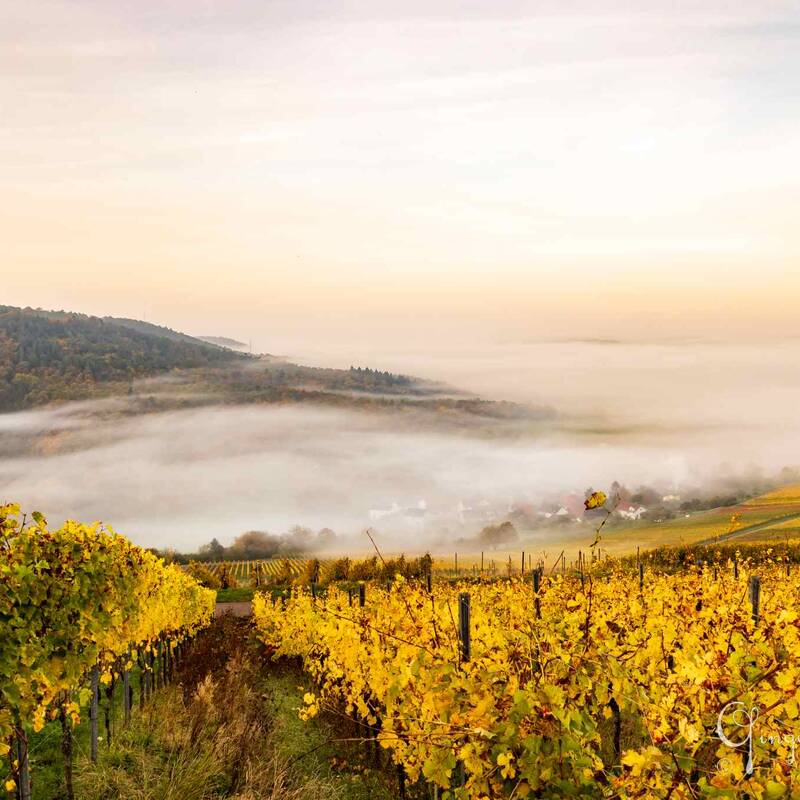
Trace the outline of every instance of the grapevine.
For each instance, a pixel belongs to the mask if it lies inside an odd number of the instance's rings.
[[[210,622],[216,593],[203,588],[179,567],[168,564],[107,528],[68,521],[58,530],[49,530],[42,514],[34,513],[29,523],[15,504],[0,505],[0,731],[0,756],[8,755],[13,734],[29,723],[37,731],[62,708],[75,724],[88,691],[84,686],[90,671],[98,666],[103,683],[124,664],[129,668],[134,650],[150,651],[166,639],[192,634]]]
[[[445,798],[589,797],[664,798],[797,796],[800,783],[791,768],[791,744],[787,736],[800,715],[800,618],[794,606],[800,587],[800,579],[776,561],[758,565],[763,595],[758,620],[748,599],[747,563],[739,565],[736,579],[731,564],[707,565],[673,574],[642,573],[619,568],[611,573],[541,577],[537,615],[532,580],[465,581],[426,588],[398,578],[389,589],[368,585],[366,606],[351,605],[351,596],[331,585],[325,594],[296,590],[284,605],[256,594],[253,613],[259,636],[277,657],[300,657],[317,690],[307,693],[301,715],[307,719],[327,707],[364,723],[412,782],[425,781],[439,786]],[[754,773],[747,776],[742,753],[725,745],[714,732],[721,710],[734,701],[759,710]],[[471,658],[461,658],[456,620],[459,593],[471,595]]]

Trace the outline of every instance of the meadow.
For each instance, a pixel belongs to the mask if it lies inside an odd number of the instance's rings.
[[[711,544],[724,541],[762,541],[785,540],[786,536],[800,530],[800,485],[791,485],[760,496],[734,506],[726,506],[702,512],[690,513],[675,519],[657,523],[647,521],[627,523],[623,526],[609,527],[604,533],[602,547],[615,555],[625,555],[639,547],[643,549],[662,546],[691,545],[701,543]]]

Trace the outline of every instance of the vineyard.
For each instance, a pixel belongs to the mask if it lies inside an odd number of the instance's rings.
[[[369,559],[331,558],[282,558],[202,562],[202,567],[218,578],[232,578],[240,586],[250,585],[256,587],[262,584],[282,585],[294,583],[313,572],[317,573],[317,582],[324,585],[332,581],[352,580],[392,579],[398,570],[403,575],[420,573],[419,559],[407,560],[401,556],[382,563],[375,557]],[[427,562],[423,571],[444,579],[483,575],[495,577],[521,573],[523,567],[529,571],[533,568],[533,555],[523,553],[521,563],[518,555],[501,558],[494,553],[492,559],[481,554],[456,554],[452,557],[436,557]],[[198,562],[193,562],[186,568],[191,572]],[[537,565],[543,559],[537,558]]]
[[[166,683],[185,643],[210,621],[216,594],[200,586],[180,568],[167,564],[108,529],[68,522],[59,530],[49,530],[43,517],[35,512],[29,522],[15,505],[0,506],[0,715],[0,754],[11,772],[4,778],[5,789],[26,800],[32,796],[28,759],[28,734],[41,730],[48,720],[60,718],[63,731],[67,792],[71,796],[71,730],[79,721],[82,707],[89,706],[92,728],[92,759],[97,757],[98,699],[100,686],[111,687],[119,680],[124,686],[125,715],[128,719],[134,694],[129,678],[134,665],[139,669],[141,701],[160,683]]]
[[[228,570],[236,581],[242,583],[251,583],[256,572],[262,569],[264,577],[268,579],[284,574],[299,576],[304,570],[308,560],[300,558],[283,558],[279,559],[262,559],[235,561],[227,561],[207,562],[206,565],[213,574],[219,575],[222,570]]]
[[[336,720],[337,740],[363,743],[371,763],[381,765],[381,753],[393,763],[398,797],[482,800],[492,798],[771,798],[800,796],[794,761],[800,710],[800,615],[795,607],[800,589],[799,549],[787,542],[655,550],[635,558],[544,562],[523,553],[511,559],[432,558],[294,559],[204,565],[258,587],[261,578],[273,589],[253,596],[253,629],[262,646],[258,662],[302,663],[307,690],[294,713],[311,725],[322,716]],[[28,742],[44,725],[61,725],[66,797],[73,798],[71,734],[89,707],[91,761],[98,759],[99,700],[106,694],[106,738],[110,744],[114,687],[122,688],[124,725],[130,720],[137,688],[140,709],[158,689],[170,685],[176,667],[194,669],[190,649],[211,618],[215,592],[202,588],[185,569],[164,562],[108,529],[71,523],[50,531],[39,513],[29,522],[14,505],[0,507],[0,755],[8,765],[4,788],[20,800],[32,799]],[[247,700],[254,725],[258,725],[258,711]],[[219,639],[220,653],[234,645]]]
[[[755,565],[743,560],[704,564],[666,573],[640,563],[638,570],[603,564],[591,570],[496,581],[470,579],[455,583],[396,581],[388,588],[367,583],[359,592],[295,588],[287,598],[256,594],[253,612],[258,635],[275,658],[300,658],[314,687],[307,693],[301,715],[308,720],[325,711],[349,719],[354,732],[387,751],[397,767],[400,797],[411,791],[444,798],[591,797],[658,798],[799,796],[800,784],[793,769],[794,729],[800,715],[800,617],[795,607],[800,589],[800,572],[777,558]]]

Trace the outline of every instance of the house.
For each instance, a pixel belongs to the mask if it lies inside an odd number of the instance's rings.
[[[501,517],[508,512],[508,508],[494,505],[487,499],[481,499],[474,502],[470,501],[460,501],[456,509],[456,513],[460,522],[490,522]]]
[[[628,502],[623,502],[618,505],[616,509],[616,513],[623,518],[631,520],[640,520],[647,510],[644,506],[632,504]]]
[[[559,507],[555,514],[558,517],[566,517],[573,519],[577,522],[581,522],[585,512],[583,498],[578,494],[573,492],[562,496],[559,503]]]

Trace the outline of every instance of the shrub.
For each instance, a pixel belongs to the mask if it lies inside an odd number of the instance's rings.
[[[234,574],[232,566],[229,563],[222,562],[217,569],[216,574],[219,581],[219,588],[226,589],[238,588],[238,582]]]
[[[204,587],[212,589],[217,589],[221,588],[219,579],[208,566],[199,562],[191,561],[187,568],[187,572]]]

